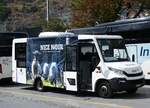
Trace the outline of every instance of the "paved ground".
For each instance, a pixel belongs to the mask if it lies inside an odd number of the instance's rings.
[[[132,95],[126,94],[116,94],[113,98],[109,99],[105,99],[97,97],[94,93],[90,93],[86,92],[78,94],[75,92],[70,92],[62,90],[56,89],[47,89],[47,91],[43,92],[39,92],[34,90],[33,88],[29,86],[17,85],[8,85],[10,86],[5,85],[1,85],[0,88],[0,108],[46,108],[149,108],[150,106],[150,86],[145,86],[139,89],[136,94]]]

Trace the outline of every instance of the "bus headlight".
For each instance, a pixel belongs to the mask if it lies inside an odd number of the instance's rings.
[[[112,71],[117,74],[122,76],[123,74],[124,76],[124,71],[110,67],[107,68],[111,71]]]

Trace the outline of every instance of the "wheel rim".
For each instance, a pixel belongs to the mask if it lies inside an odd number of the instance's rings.
[[[103,85],[102,85],[100,89],[100,95],[104,97],[108,95],[108,90],[107,86]]]

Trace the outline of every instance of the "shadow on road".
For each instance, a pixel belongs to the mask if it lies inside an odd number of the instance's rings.
[[[119,93],[115,93],[113,97],[109,99],[132,99],[130,100],[135,99],[141,99],[150,98],[150,85],[147,85],[143,87],[139,89],[138,89],[137,93],[133,94],[128,94],[125,92]],[[67,91],[63,89],[58,88],[54,88],[46,87],[44,91],[43,92],[43,93],[46,92],[58,93],[59,94],[72,95],[78,97],[88,97],[92,98],[93,97],[97,97],[96,93],[81,91],[82,92],[77,92]],[[8,87],[6,88],[13,87],[22,87],[20,88],[26,90],[30,91],[34,91],[38,92],[40,91],[37,91],[30,85],[31,86],[27,85],[13,83],[10,79],[3,79],[5,80],[0,80],[0,87]]]
[[[130,100],[135,99],[143,99],[150,98],[150,86],[148,87],[143,87],[138,90],[135,94],[129,94],[125,92],[123,93],[118,93],[114,95],[114,98],[117,99],[132,99]]]
[[[42,91],[44,93],[45,92],[49,92],[61,94],[69,95],[73,95],[77,97],[96,97],[96,94],[91,92],[84,92],[86,91],[82,92],[83,91],[79,92],[67,91],[65,89],[55,88],[45,87],[44,91]],[[21,89],[28,90],[33,90],[39,92],[41,92],[36,90],[35,89],[34,87],[25,87],[27,88],[23,88]]]
[[[25,86],[25,85],[12,82],[12,79],[10,78],[6,78],[8,79],[1,79],[0,82],[0,87],[14,87],[21,86]]]
[[[141,88],[136,92],[138,93],[133,94],[129,94],[125,92],[119,93],[115,93],[113,97],[109,99],[132,99],[130,100],[135,99],[141,99],[150,98],[150,85],[149,87],[145,87]],[[58,93],[59,94],[72,95],[78,97],[88,97],[92,98],[93,97],[97,97],[96,93],[88,92],[83,91],[85,92],[80,91],[82,92],[77,92],[67,91],[63,89],[53,88],[48,88],[47,86],[43,92],[43,93],[46,92]],[[26,87],[21,89],[28,90],[32,90],[37,91],[32,87]],[[38,90],[37,92],[39,92]]]

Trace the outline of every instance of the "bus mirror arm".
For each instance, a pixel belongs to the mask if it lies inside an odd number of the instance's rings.
[[[102,67],[98,66],[96,68],[96,73],[101,73],[101,68]]]
[[[100,66],[95,67],[99,70],[101,70]]]

